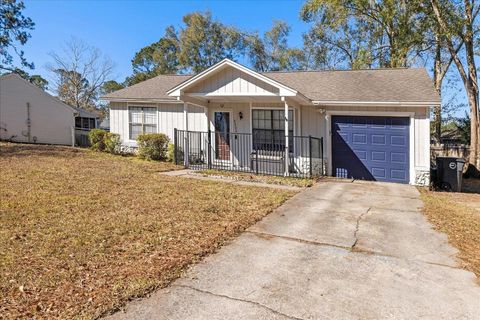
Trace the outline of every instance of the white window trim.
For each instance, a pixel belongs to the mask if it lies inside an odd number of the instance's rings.
[[[250,111],[249,109],[250,115],[250,133],[252,136],[252,143],[251,145],[252,151],[254,146],[253,141],[253,110],[279,110],[283,111],[285,110],[284,106],[271,106],[273,107],[265,106],[254,106],[250,103]],[[296,116],[295,112],[296,108],[292,107],[289,106],[288,110],[293,112],[293,136],[298,136],[296,127]],[[296,150],[294,149],[293,148],[293,153],[296,154]],[[295,148],[295,144],[294,143],[294,148]]]
[[[159,123],[159,116],[158,105],[141,105],[135,104],[131,105],[127,103],[127,141],[131,143],[132,142],[136,143],[136,139],[131,139],[131,132],[130,128],[131,124],[130,119],[130,108],[152,108],[156,110],[156,115],[155,120],[156,118],[155,129],[155,133],[158,133]],[[144,122],[144,113],[142,109],[143,118],[142,116],[142,122]],[[142,123],[143,127],[144,123]]]

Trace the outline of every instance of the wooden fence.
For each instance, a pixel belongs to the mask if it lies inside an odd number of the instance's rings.
[[[435,161],[436,157],[455,157],[462,158],[466,160],[468,159],[470,152],[470,147],[466,145],[455,145],[441,144],[437,144],[435,145],[431,145],[430,149],[431,157],[431,161]]]

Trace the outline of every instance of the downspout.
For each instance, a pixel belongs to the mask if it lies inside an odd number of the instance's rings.
[[[30,104],[28,101],[26,105],[27,107],[27,119],[26,123],[27,125],[27,140],[29,144],[31,141],[31,123],[30,108]]]

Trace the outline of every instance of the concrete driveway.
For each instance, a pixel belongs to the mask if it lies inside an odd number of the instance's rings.
[[[419,210],[422,205],[417,189],[407,185],[360,182],[323,182],[297,195],[221,250],[190,270],[186,276],[176,281],[168,288],[158,291],[148,298],[128,304],[126,311],[115,314],[114,319],[418,319],[480,319],[480,289],[473,274],[459,268],[455,256],[456,250],[448,244],[446,236],[433,230]]]

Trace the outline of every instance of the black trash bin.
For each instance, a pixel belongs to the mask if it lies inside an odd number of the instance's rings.
[[[461,158],[449,157],[437,157],[436,159],[437,173],[437,184],[441,189],[449,191],[460,192],[462,187],[462,177],[465,160]]]

